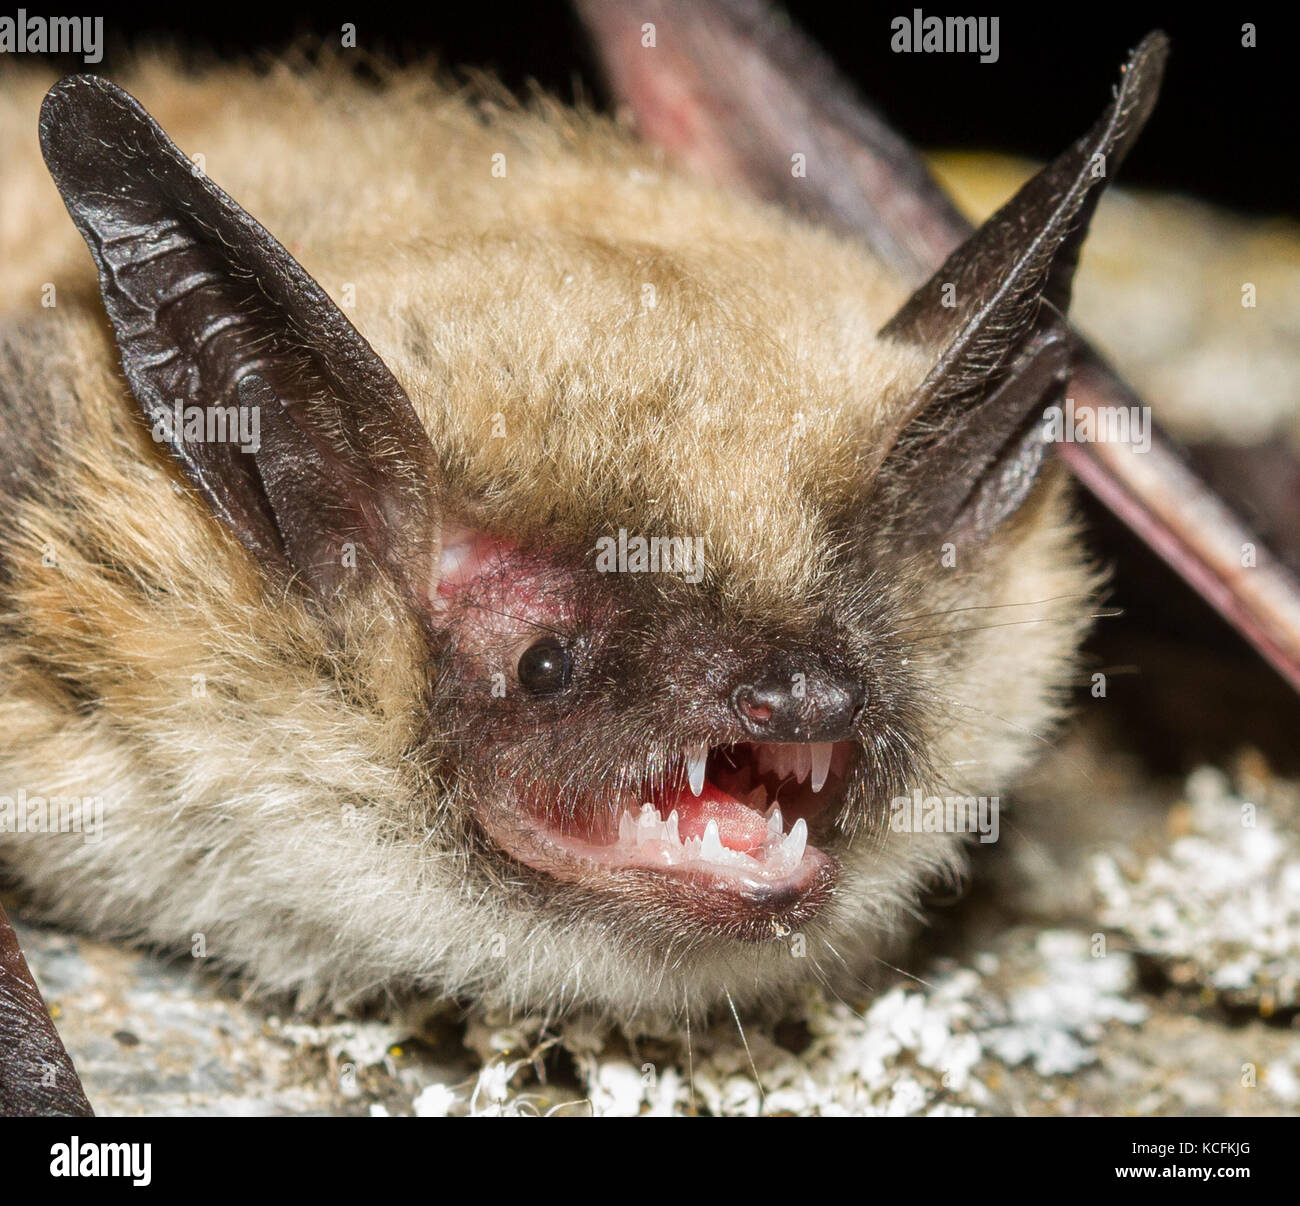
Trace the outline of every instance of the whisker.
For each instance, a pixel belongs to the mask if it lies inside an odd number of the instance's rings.
[[[1059,749],[1050,739],[1042,734],[1017,724],[990,710],[946,695],[941,694],[937,697],[950,704],[989,718],[998,722],[1009,729],[1037,741],[1048,748]],[[1069,755],[1067,765],[1085,781],[1090,784],[1094,782],[1094,778],[1078,760]]]
[[[564,636],[563,632],[540,621],[532,618],[489,606],[483,603],[472,602],[467,605],[469,609],[482,611],[515,621],[528,627],[539,629],[556,636]]]
[[[1076,623],[1075,617],[1039,617],[1030,619],[933,631],[928,633],[916,634],[900,630],[897,634],[913,642],[928,639],[965,634],[1006,627],[1051,623]],[[1092,613],[1085,618],[1091,619],[1114,618],[1123,614],[1121,609],[1110,610]]]
[[[728,988],[724,985],[723,990],[742,1041],[760,1099],[760,1106],[765,1108],[765,1094],[748,1042],[747,1038],[732,996]]]
[[[1077,592],[1042,599],[1019,602],[961,606],[928,613],[917,613],[899,618],[898,624],[908,623],[913,620],[940,617],[970,611],[1003,609],[1004,608],[1044,605],[1051,603],[1091,597],[1087,592]]]

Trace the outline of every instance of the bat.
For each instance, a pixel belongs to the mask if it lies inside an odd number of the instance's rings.
[[[55,921],[206,957],[265,991],[348,1005],[385,993],[435,993],[518,1010],[688,1017],[784,1002],[810,982],[855,985],[906,937],[926,889],[959,873],[968,837],[959,809],[1006,792],[1058,719],[1098,586],[1042,423],[1084,353],[1065,323],[1073,271],[1092,211],[1155,103],[1166,43],[1153,34],[1133,53],[1100,120],[916,284],[900,268],[905,240],[848,229],[884,202],[810,220],[672,169],[611,121],[544,102],[530,110],[395,72],[376,90],[338,70],[189,81],[146,63],[128,91],[93,75],[61,80],[40,103],[39,153],[18,154],[6,187],[43,200],[41,226],[4,247],[4,296],[41,299],[0,318],[0,432],[10,453],[0,484],[0,714],[0,859],[33,906]],[[908,800],[948,806],[938,825],[898,826]],[[16,88],[5,105],[35,111],[35,89]]]

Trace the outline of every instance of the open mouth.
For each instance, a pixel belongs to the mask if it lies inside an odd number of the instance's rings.
[[[787,913],[835,881],[835,861],[813,843],[828,830],[842,804],[854,743],[743,743],[685,748],[664,779],[617,803],[588,807],[555,801],[532,801],[508,824],[485,817],[492,838],[518,860],[560,879],[598,885],[649,875],[664,880],[670,898],[704,892],[725,914],[729,930],[743,913]]]

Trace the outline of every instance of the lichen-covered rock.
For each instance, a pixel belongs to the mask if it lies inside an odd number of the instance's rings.
[[[1206,767],[1188,779],[1185,799],[1170,812],[1169,843],[1154,851],[1110,851],[1094,856],[1092,873],[1101,923],[1127,937],[1132,948],[1155,960],[1175,983],[1192,986],[1233,1005],[1257,1008],[1264,1014],[1300,1007],[1300,791],[1257,774],[1253,786],[1260,794],[1234,789],[1226,775]]]

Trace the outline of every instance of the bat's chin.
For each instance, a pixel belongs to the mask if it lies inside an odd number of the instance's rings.
[[[828,834],[843,801],[851,742],[810,745],[745,743],[716,747],[697,759],[689,781],[650,787],[619,805],[577,806],[532,800],[508,809],[492,808],[481,817],[489,837],[512,858],[549,877],[623,900],[632,909],[673,927],[751,942],[784,937],[814,916],[828,900],[840,872],[837,860],[815,843]]]

